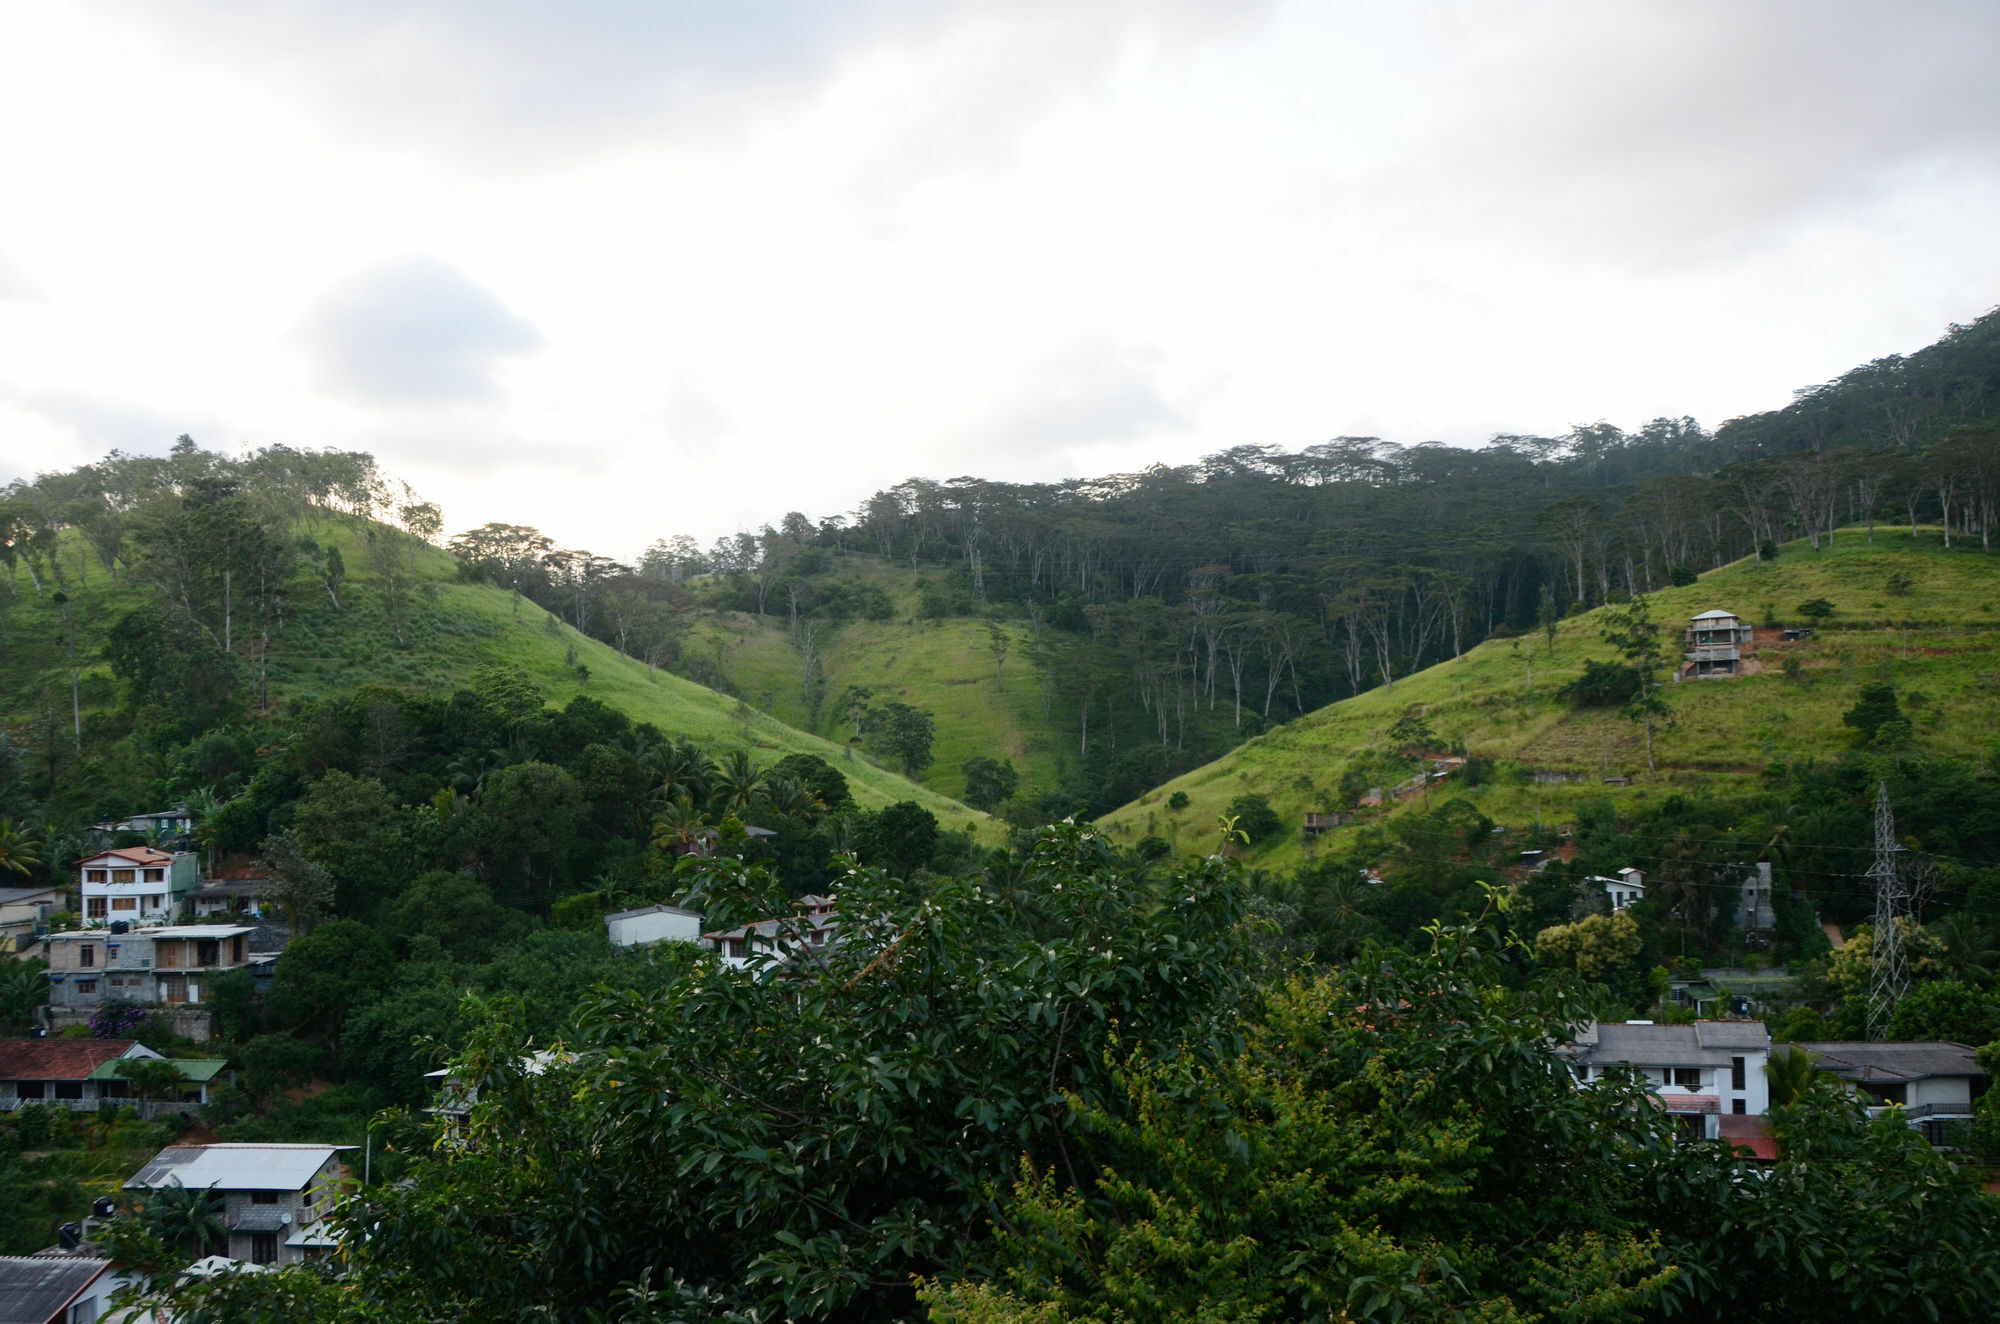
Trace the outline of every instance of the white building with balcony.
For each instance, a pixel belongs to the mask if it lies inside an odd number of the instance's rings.
[[[1691,679],[1732,677],[1744,672],[1745,649],[1754,642],[1754,629],[1732,613],[1719,610],[1710,610],[1694,616],[1685,634],[1685,650],[1678,678]]]
[[[192,852],[169,853],[149,847],[130,847],[107,850],[79,862],[80,900],[83,921],[88,925],[106,925],[116,922],[157,924],[170,921],[179,913],[183,900],[197,885],[199,871],[198,856]]]
[[[1770,1107],[1766,1069],[1772,1039],[1762,1021],[1724,1019],[1677,1026],[1649,1022],[1592,1022],[1565,1051],[1580,1082],[1595,1083],[1629,1070],[1679,1123],[1683,1134],[1693,1138],[1721,1138],[1721,1115],[1761,1117]]]
[[[1644,874],[1638,869],[1630,866],[1617,870],[1615,876],[1592,876],[1589,881],[1599,886],[1604,890],[1612,913],[1622,911],[1643,900],[1645,896]]]

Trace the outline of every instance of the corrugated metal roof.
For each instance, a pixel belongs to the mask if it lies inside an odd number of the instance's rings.
[[[632,918],[657,913],[678,915],[699,920],[704,917],[701,912],[665,905],[654,905],[641,908],[607,914],[604,918],[607,922]]]
[[[9,887],[0,889],[0,904],[8,904],[32,898],[60,893],[61,889],[52,887]]]
[[[1948,1041],[1908,1042],[1824,1041],[1792,1045],[1812,1052],[1818,1058],[1817,1067],[1853,1080],[1890,1083],[1937,1077],[1984,1077],[1972,1047]]]
[[[1706,1021],[1688,1025],[1672,1025],[1599,1022],[1578,1039],[1574,1052],[1585,1063],[1600,1064],[1618,1062],[1651,1067],[1682,1066],[1730,1066],[1730,1057],[1748,1050],[1767,1050],[1770,1041],[1767,1028],[1760,1021]]]
[[[227,1067],[227,1059],[165,1059],[172,1061],[179,1069],[183,1080],[193,1082],[205,1082],[213,1079]],[[122,1079],[117,1072],[117,1061],[107,1061],[93,1070],[87,1078],[91,1080],[105,1080]]]
[[[44,1324],[61,1313],[81,1292],[110,1267],[107,1260],[77,1257],[26,1257],[0,1256],[0,1324]]]
[[[301,1191],[331,1156],[354,1146],[240,1143],[169,1147],[159,1152],[139,1173],[125,1183],[125,1189],[154,1189],[176,1183],[191,1189]]]
[[[1700,613],[1691,618],[1697,621],[1715,619],[1739,619],[1735,613],[1714,609]]]

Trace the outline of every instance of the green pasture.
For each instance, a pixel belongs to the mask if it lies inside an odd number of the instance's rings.
[[[1974,543],[1943,549],[1939,531],[1877,528],[1871,545],[1860,530],[1842,530],[1827,551],[1790,543],[1775,562],[1740,561],[1701,576],[1696,584],[1651,594],[1655,619],[1677,632],[1695,613],[1718,607],[1757,625],[1808,625],[1796,608],[1813,598],[1831,601],[1837,612],[1809,642],[1760,648],[1761,674],[1677,684],[1666,691],[1674,724],[1656,737],[1657,773],[1647,773],[1641,730],[1612,711],[1572,709],[1554,695],[1590,659],[1612,660],[1598,610],[1562,621],[1552,650],[1544,634],[1488,640],[1463,656],[1300,718],[1158,788],[1101,820],[1122,841],[1155,832],[1185,849],[1210,845],[1229,801],[1249,791],[1265,794],[1289,826],[1286,834],[1251,853],[1266,868],[1296,867],[1305,855],[1298,827],[1306,810],[1333,809],[1339,775],[1358,752],[1381,748],[1388,728],[1407,711],[1421,710],[1444,743],[1501,761],[1500,776],[1478,788],[1442,783],[1432,796],[1464,795],[1500,824],[1565,822],[1578,802],[1610,794],[1626,804],[1753,776],[1774,758],[1833,757],[1852,744],[1842,720],[1864,683],[1883,678],[1896,685],[1919,748],[1938,755],[1980,758],[2000,734],[2000,561]],[[1533,770],[1581,775],[1582,782],[1546,786],[1528,778]],[[1781,670],[1787,652],[1800,659],[1796,677]],[[1166,808],[1175,791],[1190,801],[1180,812]],[[1321,843],[1337,849],[1351,830],[1344,828]],[[1889,582],[1899,572],[1911,581],[1898,593]]]

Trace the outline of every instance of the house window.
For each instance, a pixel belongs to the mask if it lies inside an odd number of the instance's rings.
[[[252,1262],[260,1264],[270,1264],[277,1260],[277,1235],[273,1233],[252,1233],[250,1257]]]
[[[1746,1090],[1746,1058],[1734,1055],[1731,1059],[1731,1088],[1738,1091]]]
[[[102,1097],[114,1099],[126,1098],[130,1096],[130,1081],[119,1079],[115,1079],[101,1082]]]
[[[86,905],[87,918],[94,919],[104,919],[107,915],[107,902],[105,898],[99,897],[87,898]]]
[[[54,1098],[58,1100],[81,1100],[83,1096],[83,1081],[56,1081],[54,1085]]]
[[[90,944],[81,944],[78,949],[79,955],[79,965],[84,968],[92,968],[95,964],[95,947]]]
[[[116,911],[126,912],[137,911],[137,898],[126,896],[121,896],[112,899],[111,908]]]
[[[1676,1086],[1693,1089],[1701,1087],[1701,1072],[1699,1068],[1672,1068],[1669,1073],[1669,1083]]]
[[[232,963],[241,964],[245,959],[245,939],[239,935],[232,940]]]
[[[108,871],[103,869],[91,869],[85,871],[85,881],[95,883],[104,883],[108,881]]]
[[[40,1100],[45,1097],[44,1088],[44,1083],[40,1081],[19,1081],[16,1086],[17,1098],[24,1100]]]
[[[275,1205],[279,1202],[277,1193],[269,1191],[254,1191],[251,1197],[252,1205]]]
[[[163,908],[164,898],[164,894],[150,894],[145,899],[148,910],[158,910]]]
[[[1704,1138],[1706,1133],[1704,1116],[1698,1114],[1682,1114],[1676,1116],[1675,1120],[1678,1126],[1679,1138],[1686,1140],[1698,1140]]]
[[[98,982],[94,979],[78,979],[75,984],[75,990],[78,995],[94,995],[97,991]]]
[[[107,963],[115,961],[119,953],[119,944],[110,942],[107,946]]]
[[[136,881],[136,873],[134,869],[128,868],[124,869],[113,869],[111,882],[115,884],[129,884]]]
[[[218,963],[219,951],[219,943],[215,940],[199,940],[197,948],[197,964],[202,967],[212,967]]]
[[[1731,1112],[1736,1115],[1743,1115],[1747,1114],[1747,1102],[1742,1099],[1737,1099],[1732,1101]]]
[[[143,881],[149,883],[163,883],[165,879],[165,870],[160,868],[148,868],[143,871]]]

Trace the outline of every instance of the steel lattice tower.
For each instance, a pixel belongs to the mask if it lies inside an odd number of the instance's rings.
[[[1905,907],[1905,892],[1897,858],[1899,849],[1895,842],[1894,823],[1885,781],[1879,785],[1875,821],[1875,860],[1869,875],[1874,880],[1875,900],[1872,973],[1869,993],[1868,1030],[1871,1039],[1882,1040],[1888,1037],[1894,1010],[1906,987],[1907,975],[1898,921]]]

